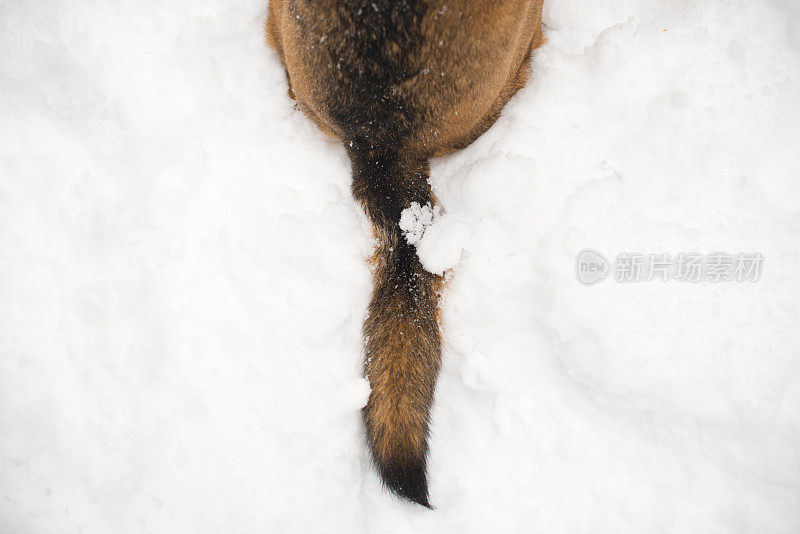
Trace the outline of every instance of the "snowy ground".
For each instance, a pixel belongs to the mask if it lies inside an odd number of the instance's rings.
[[[467,150],[432,163],[432,184],[451,225],[443,240],[464,247],[443,308],[446,347],[433,418],[430,474],[433,512],[399,502],[381,489],[363,446],[359,413],[368,392],[360,375],[359,329],[369,292],[367,223],[350,198],[346,154],[293,109],[276,56],[262,45],[265,0],[201,0],[193,2],[78,0],[0,0],[0,533],[500,532],[799,532],[800,514],[800,6],[796,0],[547,0],[545,15],[551,41],[535,55],[535,74],[494,128]],[[759,252],[765,259],[758,283],[615,282],[584,286],[575,277],[575,257],[586,247],[602,253]]]

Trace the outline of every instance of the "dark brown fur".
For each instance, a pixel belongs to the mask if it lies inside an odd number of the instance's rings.
[[[541,31],[542,0],[270,0],[267,28],[268,41],[278,52],[289,78],[290,92],[300,109],[326,133],[343,140],[353,167],[352,196],[361,203],[373,225],[378,243],[373,262],[374,287],[364,327],[366,359],[364,369],[372,390],[364,415],[370,449],[384,482],[399,495],[429,507],[426,471],[428,421],[442,353],[437,308],[443,278],[423,270],[414,248],[403,238],[398,224],[402,210],[414,202],[435,204],[428,182],[428,159],[467,146],[494,123],[507,101],[526,83],[530,52],[545,41]]]

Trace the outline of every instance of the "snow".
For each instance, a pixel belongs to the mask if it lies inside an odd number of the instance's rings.
[[[415,246],[422,266],[429,272],[441,275],[448,271],[448,276],[452,274],[451,270],[456,267],[460,259],[464,244],[469,238],[470,231],[468,222],[458,220],[453,216],[441,213],[441,206],[433,206],[429,203],[423,206],[416,202],[412,202],[410,206],[402,211],[399,225],[407,242]]]
[[[450,214],[443,214],[427,228],[417,247],[417,253],[422,265],[427,271],[441,275],[456,267],[461,257],[464,247],[471,235],[471,229],[469,221],[463,221]]]
[[[438,206],[431,206],[430,202],[426,203],[424,206],[417,202],[412,202],[409,207],[403,210],[398,224],[403,233],[404,237],[409,244],[416,245],[420,243],[427,228],[431,226],[441,215],[441,208]]]
[[[546,1],[549,43],[535,54],[533,77],[490,131],[468,149],[431,163],[433,192],[451,224],[430,235],[434,269],[456,266],[443,303],[444,361],[432,421],[430,475],[433,512],[400,502],[382,490],[365,450],[359,414],[369,390],[361,376],[360,326],[369,296],[370,230],[350,195],[348,159],[340,145],[322,135],[292,105],[276,55],[263,46],[264,1],[202,0],[192,3],[11,0],[0,4],[0,531],[9,533],[394,532],[797,532],[800,528],[800,160],[800,9],[794,0]],[[602,282],[586,287],[575,276],[576,256],[588,248],[611,258],[620,253],[762,253],[765,267],[757,283]]]

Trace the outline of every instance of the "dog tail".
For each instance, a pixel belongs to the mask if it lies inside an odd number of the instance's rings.
[[[367,146],[352,145],[348,149],[353,169],[352,193],[355,199],[360,202],[372,224],[377,244],[372,261],[374,282],[371,299],[363,328],[365,347],[364,373],[371,385],[371,394],[363,412],[370,451],[385,485],[398,495],[429,508],[426,463],[429,416],[441,360],[441,345],[438,318],[438,301],[443,277],[425,271],[417,256],[415,247],[407,242],[399,226],[401,212],[413,202],[434,204],[428,181],[428,160],[403,159],[398,153],[380,151]]]

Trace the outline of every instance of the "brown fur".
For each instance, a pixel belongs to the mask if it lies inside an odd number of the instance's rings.
[[[422,269],[413,246],[407,244],[398,227],[400,212],[414,202],[435,204],[428,182],[428,159],[467,146],[494,123],[506,103],[527,81],[530,52],[544,42],[541,26],[542,0],[270,0],[267,28],[268,41],[277,51],[289,77],[290,93],[299,107],[323,132],[343,140],[353,166],[353,196],[361,203],[374,226],[378,244],[373,262],[374,287],[364,328],[366,358],[365,373],[373,387],[364,415],[370,449],[385,483],[398,494],[429,507],[425,466],[429,414],[442,353],[437,306],[443,279]]]

